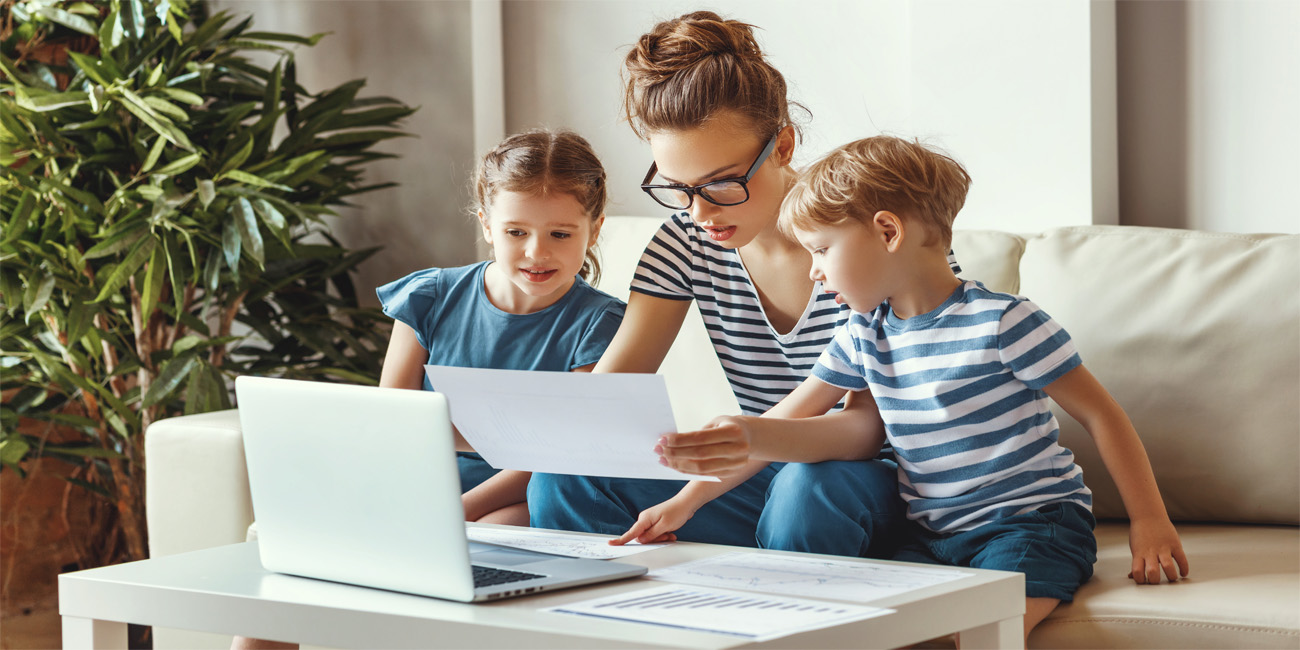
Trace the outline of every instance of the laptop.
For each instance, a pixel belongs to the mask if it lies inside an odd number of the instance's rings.
[[[573,558],[472,542],[466,537],[457,464],[447,400],[439,393],[243,376],[235,382],[254,513],[257,521],[260,562],[269,571],[465,602],[479,602],[643,575],[645,567],[607,561]]]

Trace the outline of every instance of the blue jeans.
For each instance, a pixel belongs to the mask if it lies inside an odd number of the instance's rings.
[[[742,484],[704,506],[677,533],[679,540],[851,556],[885,557],[894,550],[903,521],[903,504],[898,496],[896,464],[888,460],[835,461],[813,464],[771,464]],[[686,482],[540,474],[534,474],[527,489],[531,524],[536,527],[620,535],[634,524],[640,512],[675,495]]]

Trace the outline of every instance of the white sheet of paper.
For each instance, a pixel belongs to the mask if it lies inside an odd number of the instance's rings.
[[[610,477],[717,481],[717,478],[686,474],[660,464],[653,448],[660,435],[677,432],[663,376],[648,374],[604,374],[484,369],[425,365],[426,373],[434,390],[447,396],[453,423],[469,443],[493,468],[550,473]]]
[[[972,574],[947,567],[915,567],[884,563],[857,562],[750,553],[730,553],[653,570],[646,577],[673,583],[749,590],[852,601],[865,602],[959,579]]]
[[[759,641],[775,639],[799,632],[890,614],[893,610],[856,605],[764,595],[727,590],[677,586],[665,586],[639,590],[622,594],[549,608],[542,611],[613,619],[736,636]]]
[[[666,544],[633,544],[618,546],[610,546],[607,542],[615,537],[596,537],[539,531],[530,529],[510,530],[467,526],[467,536],[472,541],[572,557],[592,559],[613,559],[660,548]]]

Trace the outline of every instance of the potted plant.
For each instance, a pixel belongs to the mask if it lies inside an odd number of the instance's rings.
[[[203,4],[189,0],[114,0],[94,3],[59,0],[1,0],[0,5],[0,267],[0,391],[0,460],[4,471],[22,472],[26,460],[39,456],[63,459],[75,465],[69,480],[103,498],[105,519],[95,539],[83,540],[82,567],[146,557],[143,439],[150,423],[169,416],[229,408],[231,378],[244,373],[375,383],[387,331],[381,312],[359,306],[349,274],[375,250],[349,250],[331,236],[323,219],[354,195],[389,185],[365,185],[361,174],[369,162],[390,156],[373,148],[385,139],[407,135],[395,125],[415,110],[391,98],[358,96],[363,80],[313,93],[297,84],[292,47],[314,45],[320,38],[260,32],[224,13],[209,16]],[[63,437],[47,437],[47,425],[58,425]]]

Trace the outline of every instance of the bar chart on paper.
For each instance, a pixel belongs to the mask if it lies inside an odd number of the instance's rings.
[[[970,573],[943,567],[921,567],[883,563],[868,563],[748,553],[728,553],[722,555],[653,570],[646,576],[650,578],[667,582],[717,588],[738,589],[840,600],[865,602],[960,579]]]
[[[893,613],[888,609],[725,590],[673,585],[639,590],[608,597],[574,603],[545,610],[558,613],[611,619],[731,635],[761,641],[782,637],[802,631],[821,628]]]

